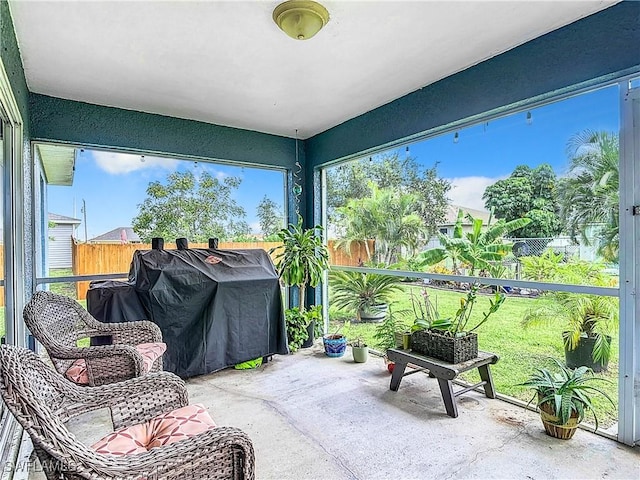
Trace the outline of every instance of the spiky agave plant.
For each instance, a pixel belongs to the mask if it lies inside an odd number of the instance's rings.
[[[592,384],[596,382],[611,382],[605,379],[594,376],[592,370],[586,366],[582,366],[575,369],[569,369],[556,359],[553,359],[560,371],[552,371],[546,368],[538,368],[534,374],[526,381],[518,385],[532,388],[535,392],[529,403],[533,402],[537,395],[537,404],[539,408],[545,404],[549,405],[554,412],[555,416],[559,418],[558,425],[566,425],[574,412],[578,418],[578,423],[584,419],[586,413],[590,411],[594,416],[596,430],[598,426],[598,419],[592,404],[590,394],[594,393],[603,395],[615,407],[614,402],[607,393]]]

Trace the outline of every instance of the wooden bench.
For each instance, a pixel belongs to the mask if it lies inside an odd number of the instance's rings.
[[[396,349],[390,349],[386,351],[389,359],[395,363],[389,388],[393,391],[397,391],[404,376],[424,371],[428,371],[430,375],[437,379],[445,406],[447,414],[454,418],[458,416],[456,397],[483,385],[486,397],[494,399],[496,395],[490,370],[489,365],[497,362],[499,357],[492,353],[479,351],[478,357],[458,364],[452,364],[408,350]],[[454,392],[452,382],[459,374],[477,368],[482,381]],[[421,367],[412,371],[405,373],[408,363]]]

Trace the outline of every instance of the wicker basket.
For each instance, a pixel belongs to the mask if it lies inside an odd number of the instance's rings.
[[[474,332],[461,337],[451,337],[429,330],[413,332],[411,340],[411,349],[416,352],[454,364],[460,363],[478,357],[478,345],[477,336]]]
[[[573,437],[578,426],[578,416],[576,412],[573,412],[567,423],[563,425],[559,423],[560,419],[555,415],[552,407],[547,402],[539,406],[541,419],[546,433],[550,436],[561,439],[569,439]]]

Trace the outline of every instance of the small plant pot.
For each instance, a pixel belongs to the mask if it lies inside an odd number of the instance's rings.
[[[393,373],[394,368],[395,366],[395,362],[389,360],[387,356],[385,354],[384,359],[386,368],[389,373]]]
[[[409,350],[411,347],[411,341],[412,335],[410,332],[406,332],[402,334],[402,348],[405,350]]]
[[[367,345],[361,347],[353,346],[352,349],[352,353],[354,362],[359,363],[364,363],[368,360],[369,348]]]
[[[341,357],[344,355],[346,348],[347,340],[345,336],[341,334],[329,334],[323,336],[323,340],[325,352],[326,355],[330,357]]]
[[[308,326],[307,329],[308,338],[302,343],[301,348],[307,348],[312,347],[315,341],[315,334],[314,336],[315,328],[315,320],[312,320]]]
[[[574,435],[578,427],[578,414],[574,411],[566,424],[560,424],[560,419],[555,414],[552,407],[547,403],[539,405],[541,420],[545,429],[545,432],[550,436],[561,439],[571,439]]]

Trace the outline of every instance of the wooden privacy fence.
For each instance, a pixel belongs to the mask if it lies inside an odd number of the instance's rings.
[[[129,272],[131,261],[136,250],[151,250],[151,244],[90,243],[73,243],[72,248],[73,274],[80,275],[103,274]],[[353,242],[351,246],[351,256],[342,249],[334,249],[335,241],[330,240],[328,243],[331,265],[356,266],[367,260],[366,250],[363,243]],[[217,248],[230,250],[241,249],[263,249],[267,251],[281,244],[280,242],[220,242]],[[77,299],[84,300],[90,282],[76,282]],[[189,248],[208,248],[208,243],[190,243]],[[369,240],[369,249],[373,254],[374,248],[374,240]]]

